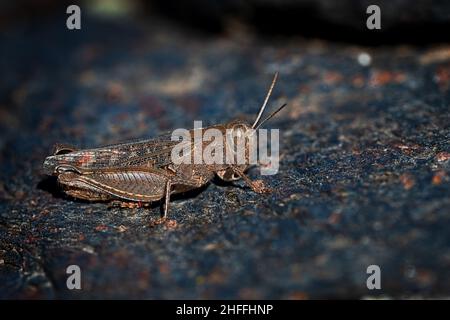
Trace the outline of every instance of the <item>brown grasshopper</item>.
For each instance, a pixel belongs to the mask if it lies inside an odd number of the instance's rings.
[[[47,174],[56,176],[59,184],[67,194],[76,198],[92,201],[111,201],[115,200],[133,203],[139,205],[164,199],[164,211],[163,220],[168,216],[170,195],[176,193],[182,193],[205,185],[216,175],[225,181],[233,181],[242,178],[253,191],[260,193],[269,191],[260,182],[250,180],[244,172],[250,167],[246,164],[233,165],[227,164],[175,164],[171,159],[172,148],[179,142],[172,140],[170,135],[162,135],[152,139],[112,145],[91,149],[79,150],[73,147],[59,144],[55,146],[54,154],[46,158],[43,165],[44,170]],[[244,134],[251,129],[255,130],[281,110],[287,104],[283,105],[265,119],[259,122],[264,111],[278,76],[276,72],[267,94],[254,123],[250,125],[243,121],[235,121],[210,127],[191,130],[205,130],[213,127],[223,132],[230,128],[241,130]]]

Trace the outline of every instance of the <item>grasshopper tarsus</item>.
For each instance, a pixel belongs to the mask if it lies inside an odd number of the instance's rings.
[[[233,168],[234,173],[244,180],[245,183],[256,193],[262,194],[265,193],[270,193],[272,190],[264,185],[263,181],[261,180],[256,180],[254,181],[249,178],[244,172],[244,171],[237,167]]]
[[[157,218],[157,219],[150,222],[149,226],[151,227],[155,227],[160,225],[164,223],[168,219],[166,218],[165,218],[161,216],[162,217]]]
[[[152,227],[163,225],[168,229],[175,229],[177,226],[178,225],[176,220],[169,219],[165,217],[161,217],[151,222],[149,226]]]

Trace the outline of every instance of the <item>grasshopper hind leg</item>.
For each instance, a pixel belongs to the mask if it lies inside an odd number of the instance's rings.
[[[168,180],[165,187],[165,195],[164,202],[163,217],[161,218],[165,219],[167,218],[167,214],[168,214],[170,198],[171,192],[172,184],[170,180]]]
[[[114,198],[112,195],[102,191],[101,189],[95,186],[87,184],[82,181],[76,179],[77,175],[73,173],[69,172],[61,174],[58,178],[58,183],[62,188],[66,194],[72,197],[84,200],[93,201],[108,201]]]
[[[94,191],[92,190],[86,189],[70,188],[69,188],[64,190],[65,193],[70,196],[79,199],[91,201],[107,201],[114,200],[112,196],[108,194]]]

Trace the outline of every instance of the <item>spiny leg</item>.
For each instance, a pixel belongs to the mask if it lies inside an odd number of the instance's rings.
[[[171,187],[172,185],[170,180],[168,180],[166,184],[165,191],[165,197],[164,208],[164,212],[163,219],[166,219],[167,217],[168,212],[169,208],[170,197],[171,191]]]
[[[173,222],[177,222],[173,220],[167,220],[167,217],[169,208],[170,196],[172,192],[172,186],[177,185],[182,185],[194,187],[198,187],[202,186],[202,183],[200,179],[194,178],[192,179],[176,178],[172,180],[168,180],[167,183],[166,181],[164,201],[163,216],[155,222],[152,224],[155,225],[166,223],[173,224]]]
[[[259,181],[253,181],[249,178],[247,176],[242,170],[238,167],[233,166],[232,168],[233,172],[242,178],[245,182],[254,192],[259,193],[270,193],[272,190],[264,185],[262,181],[258,180]]]
[[[164,196],[163,211],[163,215],[158,220],[156,224],[159,224],[165,222],[167,218],[168,214],[169,206],[171,191],[171,185],[172,185],[170,180],[169,179],[166,183]]]
[[[163,209],[163,214],[160,218],[150,224],[153,226],[159,225],[170,221],[171,220],[168,221],[167,218],[169,207],[169,206],[171,191],[172,182],[169,179],[166,183],[165,188],[164,198]]]
[[[201,179],[197,178],[186,179],[182,178],[175,178],[171,180],[166,181],[165,192],[164,213],[163,218],[166,218],[168,213],[169,208],[170,196],[172,192],[172,186],[177,185],[181,185],[188,186],[193,188],[200,187],[203,185]]]

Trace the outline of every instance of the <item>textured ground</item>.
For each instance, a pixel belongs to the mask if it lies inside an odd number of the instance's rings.
[[[292,38],[258,40],[245,32],[203,37],[153,21],[148,25],[85,21],[81,32],[68,32],[64,27],[65,20],[51,20],[26,28],[14,27],[1,35],[0,124],[0,298],[360,298],[379,294],[391,297],[450,296],[450,145],[450,90],[450,46],[362,48],[358,46]],[[270,123],[281,131],[281,161],[279,175],[261,177],[275,192],[261,197],[239,183],[234,186],[216,183],[172,201],[171,216],[178,224],[151,226],[160,214],[159,207],[132,209],[108,208],[107,204],[76,201],[59,192],[54,182],[41,174],[42,163],[55,142],[68,142],[84,148],[154,135],[175,128],[192,126],[195,119],[210,124],[238,117],[254,118],[275,70],[280,70],[280,79],[273,96],[272,107],[288,101],[289,107]],[[72,263],[81,266],[83,291],[67,291],[65,268]],[[376,293],[366,289],[366,267],[372,263],[382,267],[382,290]],[[357,57],[364,51],[372,57],[370,66],[360,65]],[[251,178],[259,178],[258,170],[250,171]]]

